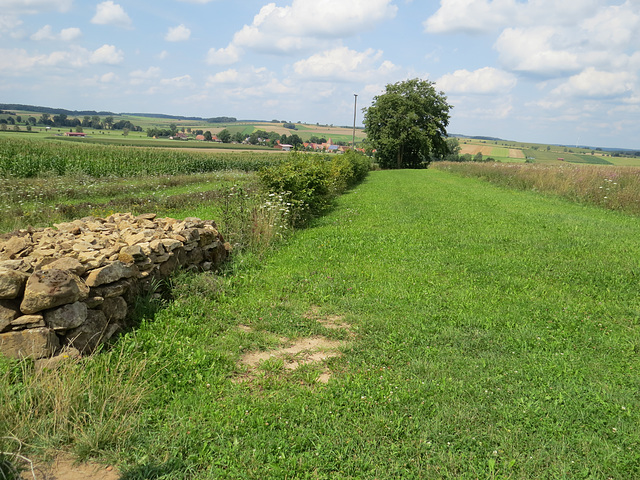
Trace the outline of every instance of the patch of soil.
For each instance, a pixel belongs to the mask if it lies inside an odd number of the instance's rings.
[[[95,463],[84,463],[78,464],[69,456],[62,455],[50,462],[34,462],[34,473],[29,470],[22,473],[21,479],[26,480],[118,480],[120,476],[116,469],[109,465],[103,465]]]
[[[304,338],[293,341],[282,337],[280,341],[285,345],[277,349],[267,351],[249,352],[242,356],[240,364],[247,368],[247,372],[235,380],[238,383],[254,380],[261,363],[274,358],[283,360],[285,370],[295,370],[302,365],[326,362],[325,361],[330,358],[341,356],[340,348],[344,346],[346,342],[333,340],[321,336],[316,336],[309,338]],[[302,316],[308,319],[316,320],[328,329],[340,329],[349,331],[350,325],[345,322],[343,316],[321,316],[319,307],[314,306]],[[320,383],[328,383],[332,373],[326,368],[316,381]],[[252,332],[251,326],[239,325],[239,329],[246,332]]]

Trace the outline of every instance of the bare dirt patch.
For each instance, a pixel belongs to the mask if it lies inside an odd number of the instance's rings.
[[[276,349],[254,352],[248,352],[242,356],[239,364],[245,368],[243,374],[236,379],[236,383],[250,382],[256,378],[261,368],[265,366],[267,362],[282,362],[281,366],[284,370],[293,371],[304,365],[314,364],[321,365],[331,358],[342,356],[340,349],[345,346],[346,342],[337,340],[332,340],[320,335],[311,337],[292,340],[287,338],[278,339],[283,345]],[[319,307],[312,307],[303,317],[315,320],[322,324],[325,328],[346,330],[350,332],[350,325],[345,322],[343,316],[322,316],[319,312]],[[331,373],[326,367],[316,380],[319,383],[327,383],[331,377]],[[252,332],[251,326],[239,325],[239,329],[245,332]]]
[[[117,480],[121,477],[118,472],[113,466],[94,463],[86,463],[78,464],[69,456],[63,455],[50,462],[34,462],[34,473],[29,469],[21,474],[21,479],[26,480]]]

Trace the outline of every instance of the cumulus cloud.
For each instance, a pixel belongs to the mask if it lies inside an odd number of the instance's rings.
[[[551,78],[558,78],[578,73],[588,66],[595,66],[602,69],[626,68],[640,43],[640,3],[630,0],[618,5],[610,5],[618,2],[599,0],[573,0],[569,2],[560,2],[554,0],[441,0],[439,9],[423,23],[427,33],[468,33],[497,35],[494,47],[499,54],[502,65],[505,69],[520,73]]]
[[[238,62],[240,58],[241,50],[231,43],[228,47],[219,49],[211,48],[207,55],[206,62],[211,65],[229,65]]]
[[[113,65],[121,63],[124,59],[124,54],[122,50],[118,50],[115,46],[105,44],[93,52],[90,57],[90,63],[95,64],[106,64]]]
[[[425,30],[430,33],[452,33],[461,32],[474,33],[489,32],[508,23],[517,13],[517,6],[513,0],[442,0],[440,9],[432,16],[427,19],[424,23]]]
[[[60,40],[69,42],[78,38],[83,34],[79,28],[68,28],[64,29],[59,33],[55,33],[50,25],[46,25],[31,36],[31,40],[37,41],[48,40],[46,41]]]
[[[462,70],[458,70],[451,74],[446,74],[436,81],[437,87],[449,94],[503,94],[513,89],[517,84],[517,78],[513,74],[491,67],[485,67],[474,71]]]
[[[67,50],[60,50],[45,54],[29,54],[25,49],[0,49],[0,70],[9,75],[19,76],[30,71],[55,68],[59,69],[82,68],[92,64],[117,64],[122,62],[124,58],[122,51],[118,50],[112,45],[104,45],[93,52],[81,47],[73,46]]]
[[[234,69],[230,69],[225,71],[217,73],[208,77],[206,86],[213,86],[221,84],[226,84],[237,83],[240,78],[238,71]]]
[[[66,12],[70,9],[73,3],[73,0],[4,0],[0,2],[3,14],[14,14],[18,15],[27,14],[38,14],[50,11]]]
[[[604,8],[595,15],[584,20],[580,27],[587,32],[592,43],[608,49],[612,47],[625,47],[631,44],[635,40],[640,39],[638,32],[640,28],[640,13],[638,5],[628,1],[622,5],[615,5]]]
[[[131,28],[132,22],[129,16],[119,4],[115,4],[112,0],[108,0],[97,5],[97,10],[95,16],[92,18],[91,23],[103,25],[112,25],[125,28]]]
[[[136,70],[129,73],[130,79],[131,77],[130,84],[133,85],[139,85],[151,80],[155,79],[160,77],[161,73],[161,68],[151,66],[146,70]]]
[[[339,47],[334,49],[325,51],[294,63],[293,68],[296,74],[303,78],[317,80],[347,81],[370,80],[377,76],[383,76],[396,68],[390,61],[380,61],[384,52],[371,49],[361,52],[355,51],[345,47]]]
[[[187,74],[187,75],[180,76],[166,79],[162,79],[160,82],[161,85],[177,88],[193,87],[194,83],[191,76]]]
[[[580,73],[569,78],[570,79],[552,91],[553,95],[576,97],[613,97],[631,93],[638,78],[630,72],[611,72],[599,71],[591,66]]]
[[[182,23],[176,27],[170,27],[167,33],[164,37],[166,41],[172,42],[176,42],[185,41],[189,39],[191,34],[191,30],[184,25]]]
[[[517,28],[509,28],[504,30],[497,40],[495,46],[500,55],[500,60],[510,69],[516,71],[550,76],[578,71],[581,66],[576,52],[569,48],[561,49],[558,44],[567,43],[558,37],[558,32],[552,27],[542,26],[525,29]]]
[[[392,4],[392,0],[352,0],[348,2],[341,0],[325,0],[321,2],[314,0],[294,0],[290,6],[279,7],[274,3],[265,4],[254,18],[251,25],[246,25],[234,35],[232,44],[261,52],[285,53],[317,47],[319,39],[328,41],[340,37],[352,36],[372,28],[379,23],[396,15],[397,7]]]

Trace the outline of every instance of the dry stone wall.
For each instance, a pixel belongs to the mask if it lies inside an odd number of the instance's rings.
[[[170,218],[156,218],[155,214],[134,215],[127,213],[102,218],[88,217],[68,223],[56,224],[54,228],[22,230],[0,236],[0,354],[16,358],[24,357],[41,358],[52,356],[63,347],[74,348],[88,354],[123,328],[137,296],[150,292],[153,285],[172,274],[177,268],[208,271],[217,268],[228,258],[231,248],[218,231],[215,222],[189,218],[182,221]]]

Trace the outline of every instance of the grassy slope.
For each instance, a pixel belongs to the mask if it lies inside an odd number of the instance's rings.
[[[340,200],[337,210],[294,238],[261,267],[243,267],[240,258],[222,290],[200,276],[178,289],[179,300],[123,343],[131,355],[169,366],[154,378],[138,439],[123,450],[132,465],[126,478],[148,478],[149,472],[179,479],[197,471],[197,478],[632,478],[640,475],[638,378],[640,338],[637,321],[640,310],[637,287],[640,228],[635,218],[526,193],[504,190],[482,182],[432,171],[374,172],[366,183]],[[326,329],[304,315],[314,304],[327,314],[341,314],[352,325],[357,337],[343,358],[329,361],[335,375],[327,386],[308,386],[304,375],[269,373],[250,386],[230,383],[240,352],[277,345],[279,336],[343,335]],[[237,330],[237,324],[251,325],[253,334]]]

